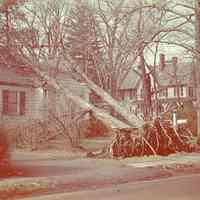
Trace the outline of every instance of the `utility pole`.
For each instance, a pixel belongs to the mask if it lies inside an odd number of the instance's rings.
[[[196,36],[195,40],[196,48],[195,58],[196,62],[195,67],[196,81],[195,85],[197,102],[196,105],[197,103],[197,134],[200,135],[200,0],[196,0],[195,3],[195,24]]]

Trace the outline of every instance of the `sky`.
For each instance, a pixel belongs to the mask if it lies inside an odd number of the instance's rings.
[[[176,56],[180,57],[182,59],[189,59],[187,58],[191,56],[187,53],[185,53],[185,49],[172,45],[160,45],[159,49],[159,53],[163,53],[166,55],[166,59],[171,59],[171,57]],[[170,0],[170,2],[175,2],[176,4],[181,3],[185,3],[185,2],[189,5],[193,5],[189,2],[192,2],[194,5],[194,0]],[[177,6],[176,9],[179,13],[191,12],[191,11],[187,9],[182,7],[183,6]],[[148,52],[147,54],[146,52],[146,58],[152,65],[153,63],[153,59],[152,54]],[[151,3],[157,3],[164,2],[164,0],[145,0],[146,2]],[[73,0],[65,0],[67,3],[74,2]],[[95,4],[98,1],[96,0],[89,0]],[[135,0],[125,0],[128,2],[134,1],[138,2]],[[38,0],[31,0],[33,1],[40,3],[40,1]],[[5,0],[0,0],[0,4],[1,3]],[[193,41],[189,41],[190,43],[194,42],[194,39]],[[115,0],[116,3],[119,0]],[[177,36],[177,40],[178,38],[180,36]],[[32,1],[30,0],[30,2]]]

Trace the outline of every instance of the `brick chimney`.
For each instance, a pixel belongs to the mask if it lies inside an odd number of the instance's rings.
[[[166,62],[165,64],[165,54],[160,54],[160,63],[159,63],[161,71],[162,70],[164,70]]]
[[[173,66],[176,66],[178,62],[178,57],[172,57],[172,62]]]

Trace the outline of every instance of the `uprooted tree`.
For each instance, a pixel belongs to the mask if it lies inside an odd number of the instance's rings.
[[[131,148],[139,145],[143,147],[137,150],[144,152],[140,154],[144,156],[146,147],[152,154],[161,154],[158,152],[163,152],[158,148],[171,148],[171,144],[175,150],[182,150],[184,145],[189,149],[186,143],[190,140],[185,140],[181,137],[182,132],[178,132],[174,129],[167,130],[159,123],[155,123],[152,127],[147,125],[143,126],[145,121],[141,119],[121,106],[117,100],[117,92],[121,84],[131,70],[135,70],[140,75],[144,82],[145,98],[144,109],[145,107],[145,119],[150,120],[150,100],[148,88],[145,82],[146,79],[145,52],[149,50],[155,54],[154,47],[172,32],[185,32],[180,29],[187,22],[183,22],[174,26],[169,23],[164,23],[167,17],[166,12],[168,9],[166,0],[161,3],[153,4],[146,2],[135,2],[127,6],[125,1],[120,1],[120,3],[115,3],[108,1],[98,0],[97,6],[93,7],[88,3],[81,4],[75,9],[83,9],[82,15],[78,12],[68,11],[68,5],[63,1],[54,1],[44,2],[40,4],[35,3],[30,7],[24,7],[20,10],[27,9],[29,15],[18,18],[12,18],[8,25],[13,26],[12,31],[6,32],[9,43],[9,50],[13,51],[19,56],[23,58],[24,65],[31,68],[38,77],[52,87],[58,92],[63,94],[64,98],[68,98],[74,102],[80,107],[85,110],[90,110],[94,113],[96,117],[112,127],[119,128],[138,128],[140,133],[131,144]],[[79,79],[87,84],[87,86],[99,96],[118,113],[125,119],[122,121],[85,100],[72,92],[69,88],[63,87],[62,83],[56,77],[49,74],[49,68],[57,68],[59,71],[60,66],[64,67],[65,72],[71,74],[72,78]],[[140,62],[139,66],[140,70],[133,68],[134,65],[138,65],[138,58],[140,58]],[[84,26],[89,27],[89,34],[83,30]],[[95,72],[95,78],[90,75],[89,70]],[[75,15],[76,19],[71,13],[79,13],[80,16]],[[85,20],[83,25],[80,18],[84,18]],[[18,29],[12,33],[16,25]],[[18,19],[21,23],[16,23]],[[78,56],[73,54],[78,52]]]

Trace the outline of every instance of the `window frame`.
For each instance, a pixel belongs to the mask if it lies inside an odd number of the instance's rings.
[[[183,97],[184,97],[184,87],[185,89],[184,85],[181,85],[180,88],[180,96]]]
[[[190,86],[188,88],[188,96],[190,97],[194,97],[194,88]]]
[[[175,88],[173,89],[174,91],[174,95],[173,93],[174,97],[177,97],[178,95],[178,89],[180,89],[176,86],[172,88]]]
[[[26,92],[22,91],[20,91],[9,89],[5,89],[3,90],[2,91],[2,115],[7,116],[21,116],[25,115],[26,105]],[[13,99],[14,95],[16,97]]]

